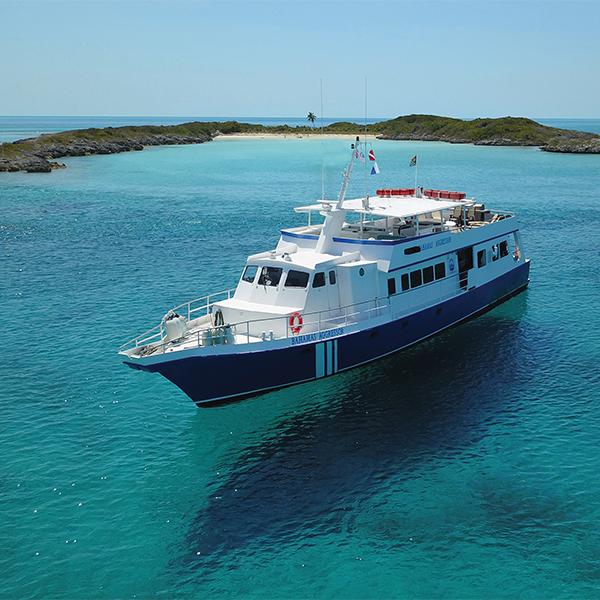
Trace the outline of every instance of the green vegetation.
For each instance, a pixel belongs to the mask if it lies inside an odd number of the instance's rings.
[[[475,119],[470,121],[427,115],[409,115],[374,125],[372,131],[387,139],[433,139],[441,141],[481,143],[492,143],[516,145],[529,145],[542,146],[548,143],[552,138],[567,136],[571,134],[579,134],[574,136],[592,138],[594,134],[584,134],[548,127],[526,118],[505,117],[496,119]]]
[[[206,142],[219,135],[242,134],[270,134],[303,135],[312,133],[312,126],[267,126],[230,121],[226,122],[193,122],[170,126],[131,126],[100,129],[94,128],[42,135],[37,138],[2,144],[0,148],[0,171],[23,170],[48,172],[55,164],[49,163],[48,159],[70,156],[115,153],[133,150],[140,150],[147,145],[189,144]],[[470,121],[430,115],[410,115],[366,126],[366,131],[380,139],[438,141],[492,145],[538,146],[544,151],[578,153],[600,153],[600,136],[590,133],[551,128],[526,118],[475,119]],[[338,122],[324,128],[324,134],[343,134],[362,135],[365,131],[365,126],[349,122]],[[306,119],[313,125],[316,118],[311,111]]]

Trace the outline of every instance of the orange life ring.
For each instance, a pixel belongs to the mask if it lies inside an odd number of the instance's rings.
[[[302,316],[297,312],[290,315],[289,323],[292,333],[296,335],[299,334],[302,328],[303,322]]]

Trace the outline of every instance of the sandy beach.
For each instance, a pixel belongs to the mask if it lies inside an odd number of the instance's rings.
[[[323,134],[319,133],[309,134],[302,134],[266,133],[247,133],[225,134],[220,134],[214,137],[213,140],[224,139],[257,138],[287,138],[291,139],[306,138],[311,139],[334,138],[347,139],[351,140],[355,139],[356,135],[364,136],[364,132],[360,133],[354,134]],[[371,135],[370,137],[375,137]]]

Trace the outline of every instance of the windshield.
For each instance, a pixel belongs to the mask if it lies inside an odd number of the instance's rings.
[[[261,273],[258,282],[259,285],[268,286],[278,286],[283,270],[282,268],[276,267],[270,267],[266,266],[262,268]]]
[[[258,266],[254,265],[248,265],[245,270],[242,277],[242,280],[246,282],[253,283],[254,280],[256,276],[256,274],[258,270]]]

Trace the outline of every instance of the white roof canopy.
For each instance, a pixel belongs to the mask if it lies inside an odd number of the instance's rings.
[[[401,196],[385,197],[373,196],[368,198],[368,209],[365,208],[365,198],[344,200],[341,209],[368,215],[403,218],[445,210],[452,210],[457,207],[470,206],[475,203],[475,199],[456,201],[442,199],[422,198],[411,196]],[[327,202],[295,208],[295,212],[327,211],[334,207],[336,202]]]
[[[452,210],[458,207],[471,206],[475,203],[475,199],[465,200],[451,200],[427,198],[418,198],[414,196],[395,196],[383,198],[379,196],[369,196],[369,208],[365,209],[365,198],[355,198],[351,200],[345,200],[341,209],[358,213],[383,217],[397,217],[401,219],[443,210]],[[310,212],[314,210],[327,212],[335,206],[336,202],[332,201],[306,206],[300,206],[294,209],[297,213]]]

